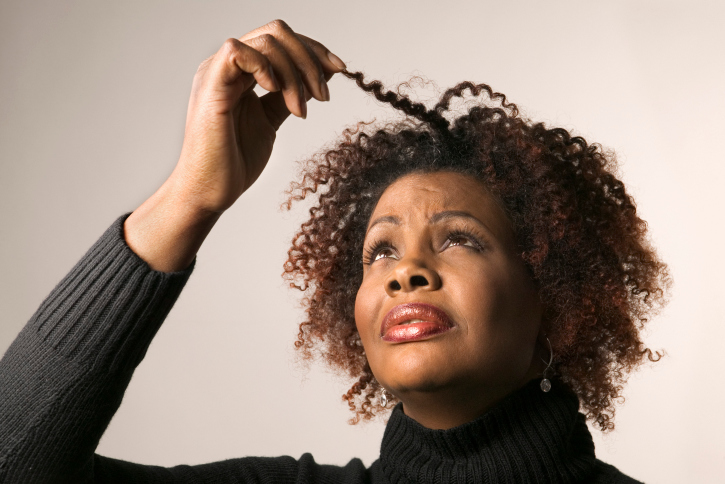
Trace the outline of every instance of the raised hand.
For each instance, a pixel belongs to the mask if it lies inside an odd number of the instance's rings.
[[[306,118],[307,102],[312,97],[320,101],[326,101],[330,98],[327,80],[346,66],[320,42],[296,33],[284,21],[276,20],[245,35],[239,39],[228,39],[216,53],[201,64],[194,79],[188,110],[184,143],[180,160],[174,174],[180,184],[177,189],[187,190],[191,201],[204,210],[223,213],[259,177],[270,157],[277,130],[290,113]],[[270,92],[259,98],[253,89],[256,83]]]
[[[333,74],[346,68],[344,63],[319,42],[294,32],[284,21],[276,20],[237,39],[228,39],[216,53],[201,64],[194,78],[187,114],[184,141],[180,158],[172,174],[159,190],[127,218],[124,225],[124,234],[129,247],[154,269],[167,272],[184,269],[190,264],[203,241],[222,213],[234,204],[261,174],[270,157],[277,130],[290,113],[306,118],[307,103],[312,97],[323,102],[330,98],[327,82]],[[259,98],[254,90],[256,84],[269,91]]]

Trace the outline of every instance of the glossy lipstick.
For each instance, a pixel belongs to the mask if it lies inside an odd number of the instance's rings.
[[[396,343],[420,340],[448,331],[455,326],[444,311],[434,306],[420,303],[410,303],[396,306],[386,314],[382,322],[380,335],[384,341]]]

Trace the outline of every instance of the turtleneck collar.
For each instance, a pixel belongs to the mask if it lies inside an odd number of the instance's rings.
[[[579,403],[577,397],[561,384],[554,382],[550,393],[542,392],[537,381],[532,381],[513,393],[476,420],[448,430],[434,430],[426,428],[404,414],[401,403],[395,407],[386,427],[381,446],[380,469],[391,484],[416,483],[557,483],[580,482],[592,472],[596,462],[593,443],[583,415],[578,412]]]

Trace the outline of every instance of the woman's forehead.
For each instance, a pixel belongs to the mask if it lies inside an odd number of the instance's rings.
[[[479,221],[499,238],[506,239],[513,235],[511,224],[505,213],[483,183],[472,176],[454,172],[435,172],[433,173],[413,173],[400,178],[387,187],[379,199],[368,224],[368,231],[375,225],[381,222],[387,222],[393,225],[400,225],[413,222],[414,220],[432,222],[455,218],[450,215],[460,214],[464,219],[466,213]]]

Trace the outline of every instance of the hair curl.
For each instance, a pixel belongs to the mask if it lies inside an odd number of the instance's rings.
[[[357,380],[343,397],[355,414],[350,423],[371,418],[383,409],[377,396],[380,388],[368,364],[354,320],[354,303],[362,278],[361,250],[368,220],[383,190],[399,177],[414,172],[455,171],[481,179],[502,204],[514,227],[521,255],[538,284],[545,311],[542,323],[554,350],[557,377],[579,396],[584,412],[604,431],[613,429],[614,401],[620,397],[627,374],[647,359],[657,362],[663,354],[646,348],[639,335],[644,324],[665,303],[670,281],[668,270],[647,241],[647,224],[637,216],[635,204],[616,174],[615,156],[561,128],[549,128],[521,117],[517,107],[487,85],[463,82],[445,91],[433,109],[412,100],[400,90],[387,92],[379,81],[365,82],[362,72],[342,72],[362,89],[405,115],[404,119],[375,127],[364,121],[344,130],[338,142],[302,163],[301,181],[292,183],[285,207],[316,193],[316,203],[293,240],[283,272],[291,286],[304,292],[307,320],[300,324],[296,346],[306,360],[318,353],[330,365]],[[454,101],[463,101],[467,109],[457,115],[449,106]]]

